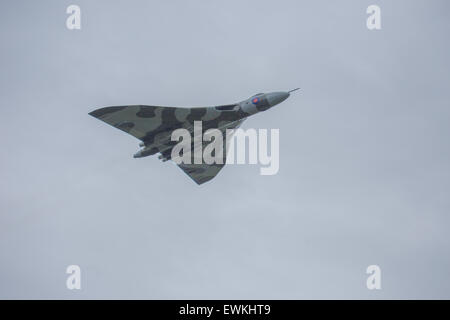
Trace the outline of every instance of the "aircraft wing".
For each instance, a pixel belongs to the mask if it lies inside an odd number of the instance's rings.
[[[232,122],[225,126],[218,129],[222,131],[224,141],[223,164],[216,164],[218,163],[210,164],[194,164],[192,156],[191,164],[182,164],[184,163],[178,165],[187,175],[199,185],[204,183],[214,178],[225,165],[226,163],[226,150],[227,144],[225,144],[226,140],[226,129],[235,129],[239,127],[245,120],[245,118],[240,120]],[[202,145],[205,146],[205,141]],[[233,135],[229,135],[230,138]]]
[[[111,125],[141,140],[145,140],[158,132],[164,132],[174,128],[181,127],[191,113],[198,114],[206,113],[205,108],[194,108],[190,109],[184,108],[167,107],[140,105],[131,105],[129,106],[116,106],[100,108],[89,113],[90,115]]]
[[[141,140],[153,140],[155,136],[171,131],[177,128],[184,128],[191,129],[193,121],[200,120],[207,122],[231,122],[230,114],[226,111],[236,108],[236,104],[228,105],[210,107],[200,107],[186,108],[142,105],[116,106],[100,108],[89,113],[90,115],[111,125]]]

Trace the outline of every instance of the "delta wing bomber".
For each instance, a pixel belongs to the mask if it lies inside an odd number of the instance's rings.
[[[193,137],[192,146],[194,146],[197,135],[194,131],[194,122],[201,121],[201,136],[209,129],[218,129],[225,137],[228,129],[236,129],[250,116],[270,108],[287,99],[291,95],[289,94],[299,88],[285,92],[260,93],[240,102],[232,104],[208,107],[194,107],[188,108],[142,105],[117,106],[105,107],[92,111],[90,115],[107,123],[141,140],[139,147],[143,147],[133,157],[138,158],[159,154],[159,159],[166,161],[172,159],[172,151],[178,142],[172,140],[172,133],[177,129],[187,129]],[[226,163],[226,145],[223,144],[223,161],[210,164],[203,162],[199,163],[193,159],[190,163],[177,163],[180,168],[198,184],[204,183],[214,178]],[[201,147],[203,149],[206,144],[203,140]]]

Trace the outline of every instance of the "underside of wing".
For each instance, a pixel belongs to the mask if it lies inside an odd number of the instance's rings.
[[[204,183],[214,178],[225,165],[226,163],[226,157],[227,143],[224,143],[223,157],[221,163],[205,164],[207,163],[195,164],[194,161],[194,157],[192,154],[191,160],[191,164],[186,164],[182,163],[178,165],[187,175],[199,185]],[[243,119],[230,123],[219,129],[222,133],[223,140],[228,142],[232,134],[227,134],[226,129],[235,129],[239,127],[245,119]],[[203,148],[207,143],[203,142]]]
[[[204,164],[180,164],[179,167],[194,181],[199,185],[204,183],[214,178],[224,166],[224,164],[210,164],[212,165]]]

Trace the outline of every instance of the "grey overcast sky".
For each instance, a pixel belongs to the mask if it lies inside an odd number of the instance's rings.
[[[18,1],[0,1],[0,116],[1,168],[0,191],[0,298],[36,298],[257,299],[311,299],[450,298],[450,133],[449,2],[444,0],[262,1],[108,1],[104,0]],[[291,89],[299,86],[303,89],[275,108],[250,118],[242,128],[280,128],[280,170],[276,176],[261,176],[257,165],[226,166],[214,180],[199,187],[171,162],[162,163],[155,157],[132,159],[140,141],[89,116],[88,112],[102,106],[140,104],[176,106],[205,106],[237,102],[256,93]],[[82,271],[82,290],[66,289],[66,266],[78,264]],[[366,289],[366,266],[378,264],[382,271],[382,290]],[[369,31],[366,26],[366,8],[372,4],[380,5],[382,30]],[[66,8],[72,3],[81,7],[81,30],[66,29]]]

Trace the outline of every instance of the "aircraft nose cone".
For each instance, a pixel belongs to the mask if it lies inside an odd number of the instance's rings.
[[[267,99],[270,106],[273,106],[280,103],[288,98],[291,95],[287,92],[275,92],[267,94]]]

